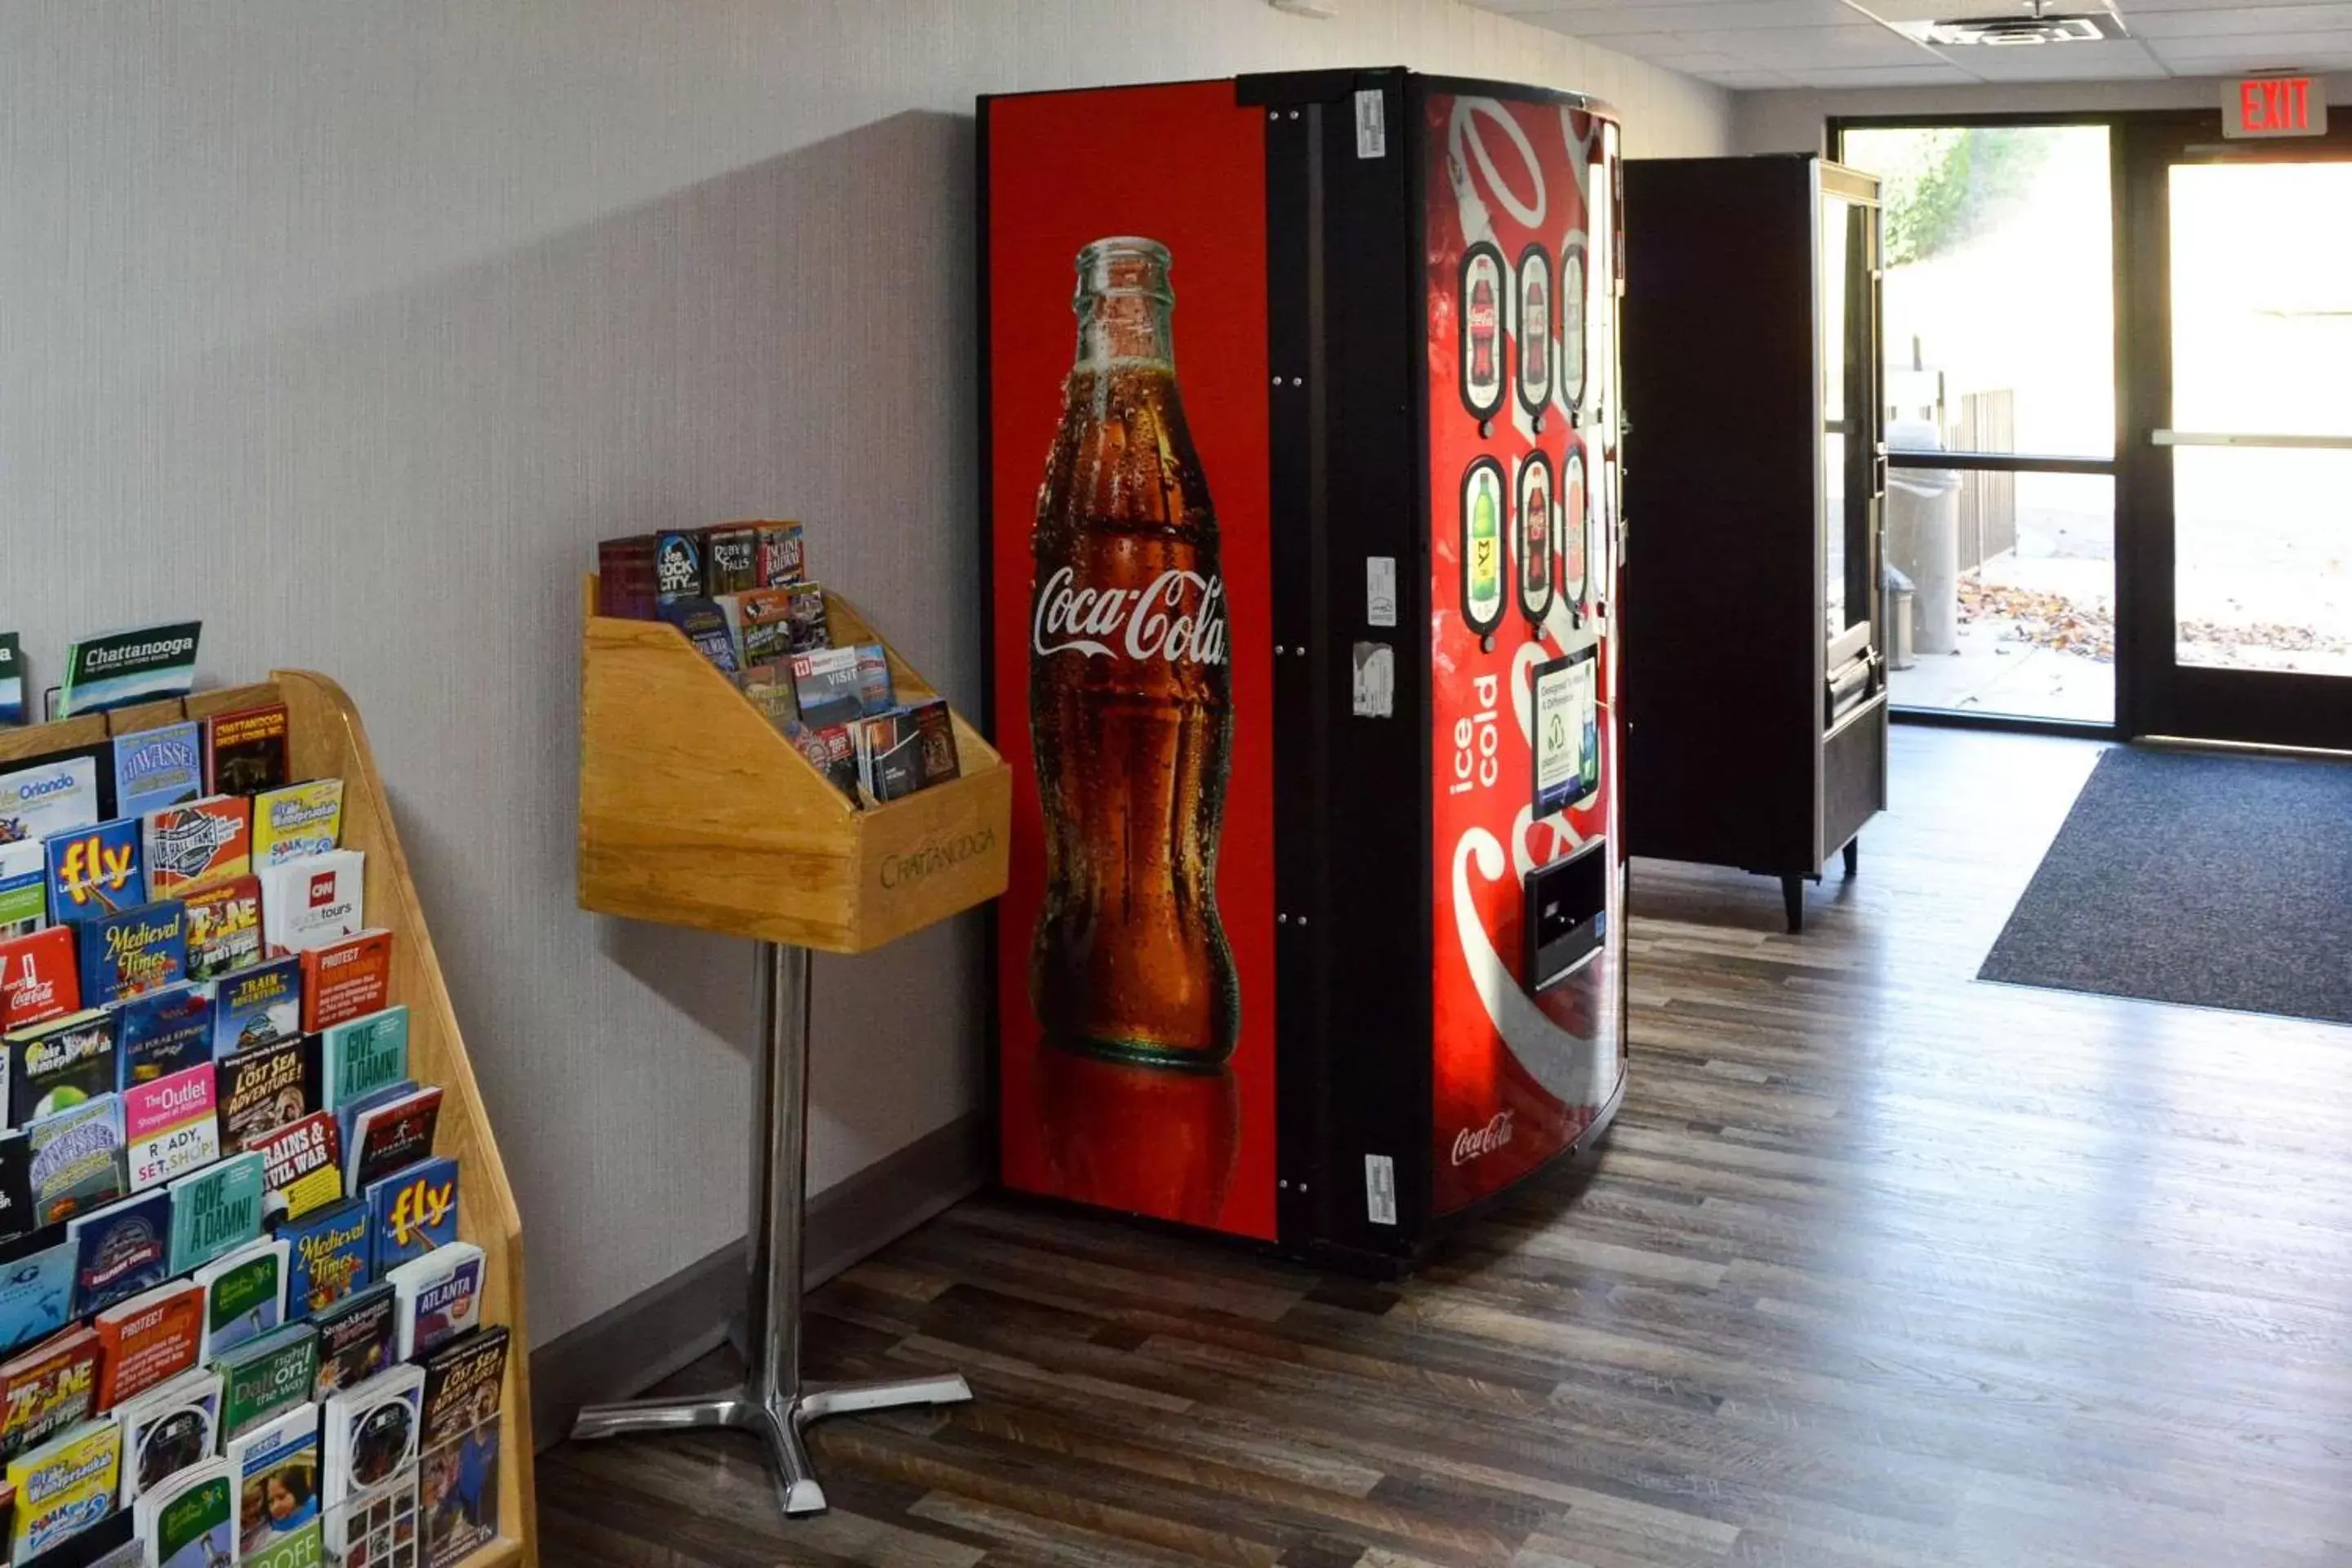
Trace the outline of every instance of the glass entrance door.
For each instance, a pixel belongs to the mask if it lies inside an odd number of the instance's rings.
[[[1888,451],[1884,518],[1892,699],[1901,715],[2106,728],[2117,714],[2115,364],[2114,144],[2106,123],[1978,123],[1925,119],[1841,128],[1842,158],[1880,174],[1885,198],[1883,409]]]
[[[2134,655],[2145,697],[2137,731],[2208,739],[2352,749],[2352,147],[2336,143],[2231,145],[2171,127],[2142,135],[2133,179],[2136,265],[2147,274],[2137,284],[2132,428],[2134,510],[2142,534]]]

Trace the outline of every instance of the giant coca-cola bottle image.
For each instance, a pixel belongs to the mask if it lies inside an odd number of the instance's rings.
[[[1049,1049],[1037,1054],[1032,1089],[1042,1152],[1053,1174],[1055,1193],[1078,1201],[1206,1227],[1218,1224],[1229,1190],[1239,1142],[1239,1094],[1232,1069],[1183,1070],[1073,1051]]]
[[[1089,244],[1076,256],[1078,342],[1034,520],[1029,710],[1046,851],[1046,888],[1030,955],[1030,996],[1048,1045],[1098,1057],[1150,1064],[1209,1066],[1230,1056],[1239,1029],[1239,997],[1234,965],[1216,905],[1215,874],[1233,724],[1216,512],[1183,414],[1173,362],[1169,251],[1152,240],[1115,237]]]

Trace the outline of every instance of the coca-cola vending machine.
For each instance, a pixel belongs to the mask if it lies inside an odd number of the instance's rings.
[[[1011,883],[992,921],[1001,1179],[1010,1188],[1271,1243],[1299,1257],[1382,1273],[1409,1266],[1447,1223],[1575,1150],[1606,1127],[1624,1085],[1623,875],[1616,744],[1618,127],[1609,110],[1574,93],[1367,69],[987,98],[980,101],[983,508],[991,654],[989,724],[1014,774]]]

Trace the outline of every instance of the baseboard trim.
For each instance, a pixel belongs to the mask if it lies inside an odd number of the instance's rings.
[[[809,1205],[804,1239],[804,1284],[812,1289],[977,1191],[986,1181],[987,1125],[984,1112],[973,1111],[947,1124],[815,1196]]]
[[[631,1397],[696,1361],[726,1341],[729,1322],[742,1310],[747,1244],[740,1238],[531,1352],[532,1428],[542,1448],[563,1439],[580,1405]],[[822,1193],[809,1202],[804,1236],[805,1282],[812,1289],[969,1195],[985,1182],[985,1115],[975,1111],[940,1128]]]

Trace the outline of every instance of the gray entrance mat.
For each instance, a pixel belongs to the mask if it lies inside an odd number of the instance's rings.
[[[2103,756],[1978,974],[1983,980],[2352,1024],[2352,763],[2118,748]]]

